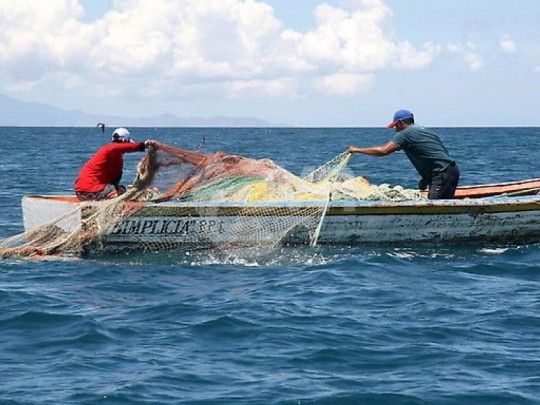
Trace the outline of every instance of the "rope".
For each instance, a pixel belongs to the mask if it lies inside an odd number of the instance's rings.
[[[347,151],[339,155],[330,162],[334,161],[338,158],[342,159],[338,165],[332,170],[328,178],[330,182],[330,187],[327,200],[324,207],[320,220],[312,238],[311,237],[310,246],[316,246],[319,237],[323,222],[331,200],[333,188],[333,181],[337,178],[339,174],[348,163],[352,157],[351,153]]]

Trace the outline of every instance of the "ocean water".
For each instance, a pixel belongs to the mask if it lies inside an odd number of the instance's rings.
[[[480,244],[457,246],[343,246],[289,247],[258,253],[177,252],[100,256],[82,260],[28,261],[0,260],[0,404],[498,404],[540,404],[540,244],[511,246]],[[0,239],[22,232],[20,201],[23,195],[70,193],[74,178],[84,161],[110,137],[94,128],[0,128],[0,179]],[[153,139],[187,149],[202,148],[202,152],[224,151],[256,158],[267,157],[296,174],[304,174],[345,150],[349,145],[370,146],[388,141],[391,130],[363,128],[326,129],[278,128],[230,129],[210,128],[132,128],[136,140]],[[540,177],[540,128],[437,128],[438,132],[460,165],[463,185]],[[348,169],[374,183],[400,184],[412,188],[417,185],[417,175],[403,153],[399,153],[382,158],[355,155]],[[139,154],[126,155],[125,183],[133,178]]]

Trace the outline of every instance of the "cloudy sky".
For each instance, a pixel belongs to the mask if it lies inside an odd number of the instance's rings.
[[[540,112],[537,101],[540,91],[540,0],[136,0],[0,0],[0,93],[22,100],[39,102],[66,109],[80,109],[88,113],[133,116],[173,113],[181,117],[223,115],[261,118],[272,123],[299,126],[383,126],[390,121],[395,109],[406,108],[415,112],[418,122],[431,126],[540,126]]]

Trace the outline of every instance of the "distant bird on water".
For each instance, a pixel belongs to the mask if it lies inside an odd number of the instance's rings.
[[[201,142],[196,150],[201,151],[204,146],[206,142],[207,138],[208,137],[204,136],[201,138]]]
[[[102,132],[105,132],[105,124],[100,122],[95,126],[99,128],[100,128]]]

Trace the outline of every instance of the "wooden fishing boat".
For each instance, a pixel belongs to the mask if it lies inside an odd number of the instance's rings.
[[[178,202],[147,203],[131,216],[117,223],[105,239],[108,250],[137,250],[163,246],[163,241],[173,248],[209,247],[232,243],[249,243],[255,236],[252,230],[263,227],[262,221],[268,218],[293,218],[301,216],[307,209],[319,207],[326,210],[318,239],[318,244],[397,244],[491,242],[514,244],[537,242],[540,238],[540,179],[523,181],[460,187],[454,199],[392,202],[374,201],[333,201],[327,206],[320,202],[266,203],[213,203],[209,204]],[[57,196],[35,195],[23,197],[22,203],[24,226],[27,231],[60,217],[66,217],[56,224],[67,232],[75,229],[88,217],[100,207],[101,202],[80,202],[73,196]],[[300,225],[289,230],[283,238],[282,243],[310,244],[310,233]],[[73,211],[77,215],[64,215]]]

